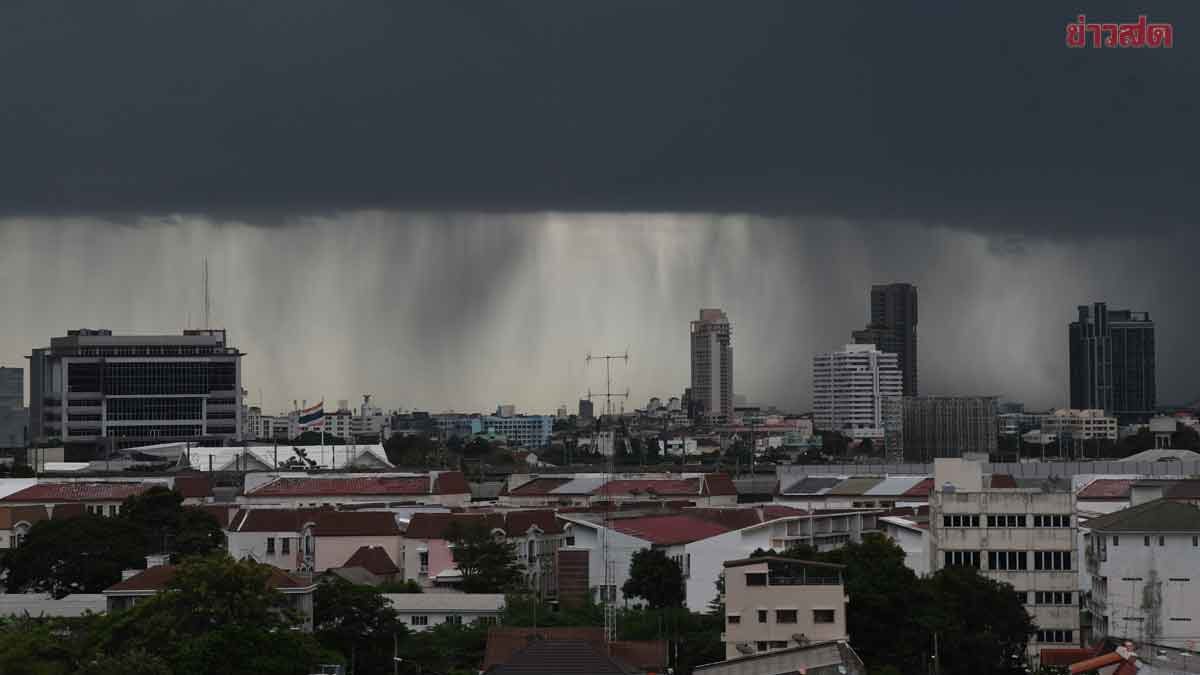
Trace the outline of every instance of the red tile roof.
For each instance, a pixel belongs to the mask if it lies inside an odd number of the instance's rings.
[[[124,592],[137,591],[156,592],[165,589],[174,577],[177,568],[173,565],[161,565],[147,569],[104,590],[107,592]],[[299,580],[286,572],[270,565],[270,574],[266,584],[267,588],[275,589],[306,588],[313,584]]]
[[[231,532],[299,532],[305,523],[311,521],[314,517],[316,510],[276,509],[244,509],[237,512],[232,518],[228,527]]]
[[[612,480],[593,491],[593,494],[609,496],[650,494],[676,496],[685,495],[691,496],[700,494],[701,482],[698,477],[688,479],[630,479]]]
[[[1077,499],[1092,500],[1099,500],[1106,499],[1121,500],[1129,498],[1132,484],[1136,481],[1130,479],[1095,479],[1077,493]]]
[[[568,478],[536,478],[508,492],[512,496],[537,496],[548,495],[551,491],[572,481]]]
[[[386,576],[398,573],[399,569],[383,547],[377,546],[362,546],[346,561],[343,567],[360,567],[378,576]]]
[[[740,529],[782,518],[806,515],[806,511],[781,505],[768,504],[760,506],[747,506],[732,508],[704,507],[688,508],[683,510],[683,514],[717,523],[729,529]]]
[[[180,475],[175,478],[173,487],[183,498],[204,498],[213,496],[213,486],[210,477],[201,473],[196,474],[190,474]]]
[[[97,482],[93,483],[72,482],[68,483],[40,483],[8,495],[0,500],[6,502],[40,502],[47,503],[101,501],[121,501],[130,496],[140,494],[156,484],[151,483],[117,482]]]
[[[1120,655],[1115,652],[1110,653],[1080,661],[1070,665],[1070,673],[1074,674],[1079,673],[1086,673],[1110,665],[1121,663],[1125,660]]]
[[[470,487],[463,473],[458,471],[439,472],[435,480],[434,494],[443,495],[470,494]]]
[[[934,478],[926,478],[921,481],[902,494],[901,497],[928,498],[934,487]]]
[[[412,477],[374,477],[318,478],[281,477],[252,491],[247,495],[252,497],[273,496],[287,497],[294,496],[357,496],[390,495],[415,496],[430,494],[430,478],[426,476]]]
[[[1044,666],[1067,666],[1090,658],[1096,655],[1096,650],[1093,648],[1074,648],[1044,648],[1040,650],[1040,664]]]
[[[737,496],[737,491],[732,479],[729,475],[721,473],[715,473],[705,475],[705,480],[706,494],[713,496]]]
[[[718,523],[687,515],[666,515],[616,519],[609,522],[612,529],[625,534],[643,539],[658,545],[670,545],[694,542],[727,532],[731,529]]]
[[[493,666],[505,663],[530,643],[531,638],[552,641],[571,640],[588,642],[601,647],[604,643],[604,629],[600,627],[548,627],[542,628],[495,626],[488,630],[487,644],[482,669],[487,670]],[[639,641],[612,641],[612,655],[646,672],[665,672],[668,660],[667,642],[659,640]]]

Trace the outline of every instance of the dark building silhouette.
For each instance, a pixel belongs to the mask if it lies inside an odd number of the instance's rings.
[[[1070,406],[1076,409],[1103,409],[1106,413],[1117,417],[1121,424],[1143,422],[1153,415],[1156,407],[1156,374],[1154,324],[1148,313],[1125,310],[1108,310],[1105,302],[1098,302],[1090,306],[1078,306],[1078,320],[1069,324],[1070,392]]]
[[[902,378],[902,391],[905,396],[916,396],[918,392],[917,353],[917,335],[916,330],[918,318],[917,287],[907,283],[895,283],[883,285],[872,285],[870,297],[870,322],[865,329],[852,332],[851,339],[854,344],[871,344],[883,352],[896,354]]]

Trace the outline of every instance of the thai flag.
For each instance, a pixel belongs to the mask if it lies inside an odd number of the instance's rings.
[[[299,411],[298,418],[298,425],[305,428],[319,426],[323,426],[323,419],[324,415],[323,404],[323,400],[317,404],[311,407]]]

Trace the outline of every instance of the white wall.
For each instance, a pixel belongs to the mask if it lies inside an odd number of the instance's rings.
[[[1108,633],[1114,637],[1129,638],[1136,642],[1149,641],[1162,646],[1186,648],[1189,640],[1195,641],[1200,633],[1200,547],[1193,546],[1193,534],[1163,534],[1165,545],[1159,546],[1159,533],[1150,534],[1150,546],[1145,545],[1144,535],[1140,533],[1119,533],[1120,543],[1114,546],[1112,540],[1113,533],[1109,533],[1105,543],[1107,560],[1099,562],[1099,575],[1107,578],[1106,612],[1109,618]],[[1155,580],[1161,584],[1161,604],[1156,609],[1146,606],[1144,593],[1146,586]],[[1153,625],[1155,617],[1159,626],[1156,632]],[[1126,621],[1126,618],[1141,618],[1137,621]],[[1100,536],[1092,532],[1091,537]]]
[[[609,557],[614,563],[614,583],[620,604],[624,604],[624,598],[621,592],[621,588],[629,577],[629,570],[633,555],[636,551],[652,547],[650,542],[609,529],[608,536]],[[570,535],[575,537],[574,548],[589,549],[589,588],[594,589],[603,585],[605,579],[601,538],[604,528],[596,525],[581,525],[577,523],[571,523]]]

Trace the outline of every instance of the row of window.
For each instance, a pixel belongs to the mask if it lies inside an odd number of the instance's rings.
[[[280,555],[289,555],[291,547],[291,538],[280,538]],[[267,555],[275,555],[276,551],[276,538],[272,537],[268,537],[266,540],[266,551]]]
[[[409,620],[410,625],[417,626],[426,626],[430,625],[430,620],[428,615],[412,615]],[[444,624],[462,625],[464,618],[460,615],[446,615],[443,622]],[[480,617],[474,621],[480,625],[490,625],[496,622],[496,617]]]
[[[1033,569],[1037,571],[1070,571],[1072,567],[1072,552],[1068,551],[1033,551],[1034,563]],[[1023,551],[988,551],[988,570],[1028,570],[1028,553]],[[943,551],[945,567],[971,567],[982,570],[982,557],[980,551]]]
[[[1036,642],[1045,643],[1074,643],[1074,630],[1038,630],[1036,636]]]
[[[1192,536],[1192,547],[1200,547],[1200,536]],[[1152,545],[1152,537],[1147,535],[1143,537],[1144,546],[1148,547]],[[1112,536],[1112,545],[1115,547],[1120,545],[1120,536]],[[1165,546],[1165,537],[1163,536],[1156,537],[1158,546]]]
[[[978,514],[953,514],[943,516],[943,527],[950,528],[979,528],[984,521],[988,528],[1026,528],[1029,521],[1027,514],[1001,514],[987,515],[985,521]],[[1063,514],[1036,514],[1032,516],[1033,528],[1071,528],[1071,516]]]
[[[100,516],[106,515],[106,508],[107,510],[107,516],[114,517],[120,514],[120,505],[99,505],[87,504],[85,507],[86,512],[93,515]]]
[[[777,609],[775,613],[775,624],[798,624],[798,609]],[[813,609],[812,614],[813,623],[820,624],[830,624],[835,622],[835,609]],[[758,609],[757,614],[758,623],[768,623],[769,610]],[[735,625],[740,624],[740,614],[730,614],[727,618],[728,623]]]

